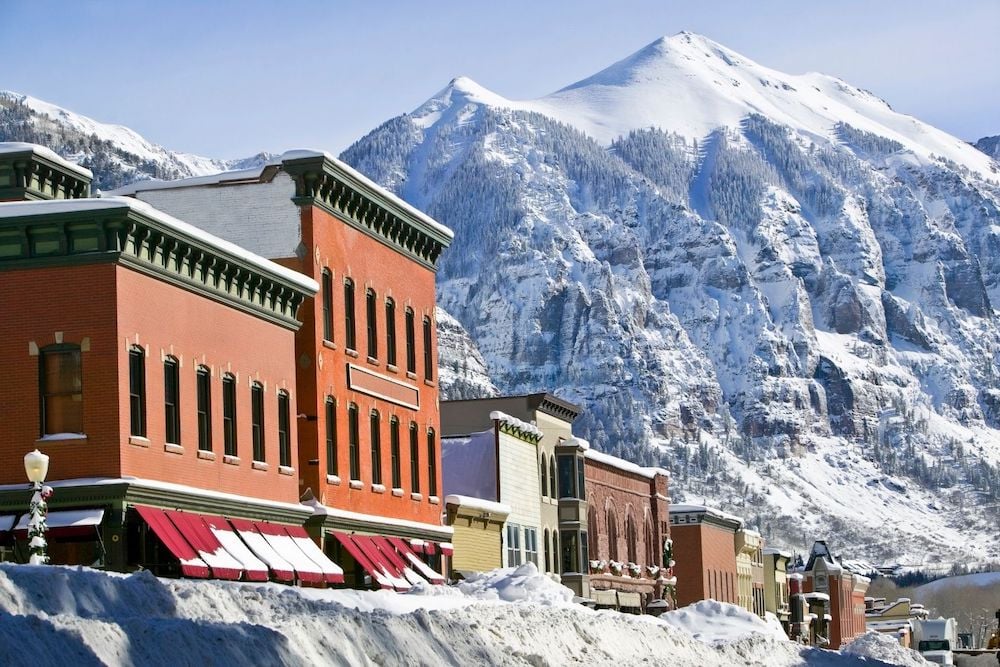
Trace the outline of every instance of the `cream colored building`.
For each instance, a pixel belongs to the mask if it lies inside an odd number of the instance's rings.
[[[773,548],[767,548],[763,550],[764,571],[764,596],[765,610],[774,614],[778,618],[787,634],[789,630],[790,615],[788,577],[787,567],[792,554],[781,550]]]
[[[764,571],[763,554],[763,539],[759,533],[751,529],[741,528],[735,536],[736,563],[738,587],[738,605],[763,618],[765,613]]]

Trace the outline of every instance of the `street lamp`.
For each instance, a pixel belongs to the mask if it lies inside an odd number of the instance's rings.
[[[48,560],[46,553],[47,544],[45,538],[47,505],[46,501],[52,492],[51,487],[42,486],[48,470],[49,456],[36,449],[24,456],[25,471],[34,492],[30,503],[28,528],[29,550],[30,554],[29,563],[36,565],[46,564]]]

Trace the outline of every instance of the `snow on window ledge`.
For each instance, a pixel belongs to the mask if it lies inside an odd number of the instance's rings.
[[[341,485],[341,478],[336,475],[331,475],[327,474],[326,479],[327,483],[333,485]]]
[[[428,497],[428,499],[429,503],[435,505],[440,504],[440,500],[439,497],[435,495],[432,495]]]
[[[385,493],[386,487],[382,484],[371,484],[371,490],[376,493]]]
[[[404,493],[402,488],[394,487],[391,492],[393,496],[398,497],[402,497]]]
[[[223,462],[227,464],[234,465],[238,465],[241,463],[241,459],[237,456],[229,455],[225,455],[223,458]]]
[[[252,461],[252,469],[256,470],[267,471],[270,465],[265,462],[259,461]]]
[[[55,433],[43,435],[35,441],[37,442],[49,442],[75,440],[87,440],[87,435],[82,433]]]
[[[134,436],[130,436],[128,441],[130,445],[148,448],[151,444],[149,439],[141,436],[136,436],[132,435]]]
[[[278,472],[283,475],[294,475],[294,468],[290,466],[283,466],[279,465]]]
[[[169,453],[178,454],[183,454],[184,449],[181,445],[172,443],[166,443],[163,448],[165,452]]]
[[[197,458],[209,461],[216,461],[216,454],[209,450],[197,450]]]
[[[349,483],[349,487],[352,489],[362,489],[364,485],[362,484],[364,483],[359,480],[355,480],[351,479]]]
[[[410,496],[412,500],[419,501],[423,499],[423,497],[421,493],[411,493]]]

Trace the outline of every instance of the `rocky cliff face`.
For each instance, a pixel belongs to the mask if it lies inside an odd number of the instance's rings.
[[[793,543],[806,531],[841,530],[872,556],[960,553],[943,541],[976,542],[952,533],[958,519],[939,499],[946,494],[983,509],[959,518],[985,528],[1000,498],[997,355],[1000,336],[992,306],[1000,297],[1000,195],[996,164],[956,139],[893,112],[882,100],[830,77],[782,75],[697,36],[683,35],[656,43],[602,73],[539,101],[509,101],[460,78],[411,114],[391,120],[348,149],[344,159],[456,230],[456,242],[444,257],[439,280],[441,303],[469,332],[501,393],[552,390],[587,407],[577,427],[598,446],[641,462],[660,462],[675,471],[675,494],[715,500],[766,526],[773,539]],[[888,520],[902,524],[911,541],[887,547],[864,544],[866,532]],[[658,104],[675,126],[637,126],[654,115]],[[974,550],[978,558],[1000,557],[994,536]],[[669,101],[696,95],[703,106],[676,112]],[[628,127],[632,108],[641,120]]]
[[[996,160],[1000,160],[1000,135],[994,136],[984,137],[980,139],[973,145],[979,150]]]

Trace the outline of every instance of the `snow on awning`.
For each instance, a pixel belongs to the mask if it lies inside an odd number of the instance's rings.
[[[135,508],[141,517],[166,547],[180,562],[182,574],[191,577],[206,578],[210,576],[209,568],[161,509],[146,506],[136,505]]]
[[[425,541],[421,539],[417,538],[413,538],[409,540],[409,545],[414,552],[419,553],[425,553]]]
[[[437,543],[437,547],[441,554],[445,556],[452,556],[454,551],[453,543],[447,542],[443,542],[441,543]]]
[[[0,515],[0,535],[11,531],[14,525],[18,515],[14,514],[10,515]]]
[[[243,542],[230,524],[225,518],[216,516],[203,516],[202,518],[213,535],[229,553],[241,563],[248,581],[268,581],[269,577],[268,565],[254,554],[252,550]]]
[[[214,577],[221,579],[236,580],[240,579],[244,571],[242,563],[227,551],[202,520],[200,515],[173,510],[164,510],[166,515],[188,542],[198,553],[200,557],[210,568]]]
[[[325,579],[324,571],[303,552],[282,525],[263,522],[254,522],[254,527],[277,553],[293,567],[299,580],[306,583],[323,583]]]
[[[379,549],[383,557],[411,584],[427,583],[427,580],[413,569],[407,561],[385,537],[381,536],[372,536],[370,539],[375,546]]]
[[[330,532],[355,560],[373,579],[382,589],[393,589],[393,584],[391,578],[386,575],[381,568],[376,566],[354,541],[353,536],[337,531]]]
[[[409,561],[412,566],[424,577],[433,583],[437,584],[441,584],[445,583],[446,579],[443,575],[437,572],[421,560],[417,554],[409,547],[404,540],[394,537],[388,537],[388,542],[395,547],[398,552]]]
[[[237,534],[257,557],[266,564],[274,574],[277,580],[285,582],[292,582],[295,578],[295,570],[292,564],[274,549],[264,536],[255,529],[254,522],[244,519],[231,518],[230,522],[236,530]]]
[[[54,537],[77,537],[93,535],[103,519],[104,509],[80,509],[78,510],[63,510],[50,512],[46,514],[47,536]],[[31,514],[24,514],[14,529],[15,535],[21,539],[26,538]]]
[[[344,583],[344,574],[342,568],[328,558],[309,536],[305,529],[300,526],[284,526],[285,530],[302,552],[320,568],[327,583]]]
[[[351,537],[360,550],[365,554],[370,562],[375,566],[380,569],[384,577],[388,578],[391,583],[392,587],[399,591],[405,591],[411,589],[411,584],[406,579],[403,572],[396,568],[391,561],[384,556],[370,536],[356,535],[352,535]]]

